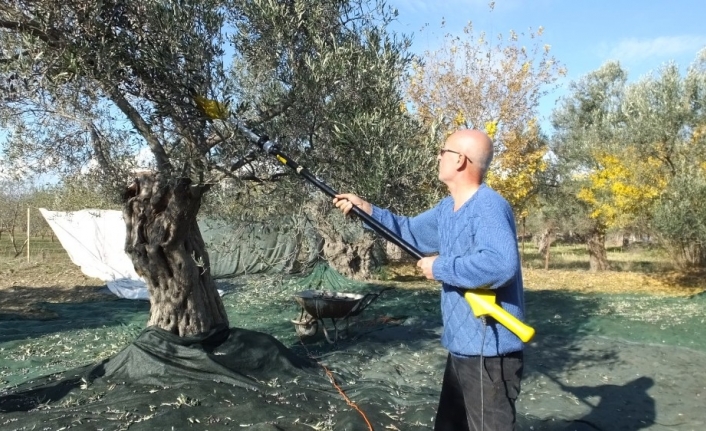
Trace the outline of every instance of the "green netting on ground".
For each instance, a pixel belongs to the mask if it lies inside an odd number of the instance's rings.
[[[248,276],[222,281],[219,287],[225,290],[224,302],[233,328],[190,346],[152,329],[143,332],[148,313],[147,303],[123,300],[77,304],[43,304],[54,316],[46,321],[0,321],[0,430],[49,429],[183,429],[206,430],[229,429],[278,430],[368,430],[360,415],[347,405],[316,363],[328,366],[347,395],[367,414],[376,430],[431,430],[447,352],[438,344],[441,329],[438,290],[398,288],[386,291],[351,323],[350,333],[335,344],[328,343],[320,333],[300,341],[291,322],[301,310],[292,297],[301,290],[320,289],[362,293],[381,290],[385,286],[348,281],[323,266],[305,277]],[[528,291],[527,295],[528,321],[538,332],[527,348],[525,378],[518,406],[519,430],[615,430],[668,429],[681,431],[706,429],[702,408],[706,385],[702,371],[706,363],[706,340],[699,335],[706,317],[706,294],[686,299],[630,295],[583,295],[551,291]],[[21,405],[18,396],[35,400],[31,412],[9,410]]]
[[[263,223],[256,222],[238,223],[226,220],[210,219],[199,220],[199,225],[203,239],[208,248],[211,265],[210,272],[217,278],[225,278],[247,274],[262,273],[276,274],[281,273],[297,273],[306,272],[312,268],[318,260],[320,239],[313,225],[305,218],[287,218]]]
[[[527,294],[528,317],[535,325],[543,328],[545,333],[570,337],[586,334],[614,338],[637,343],[684,347],[706,352],[706,337],[697,336],[706,321],[706,294],[689,297],[677,297],[642,295],[577,294],[551,291],[541,292],[534,291]]]
[[[298,286],[303,290],[309,289],[320,290],[326,290],[340,292],[358,292],[367,287],[368,283],[361,282],[349,279],[343,276],[325,263],[320,263],[314,267],[312,271],[307,275],[299,279],[295,278],[288,280],[293,286]]]

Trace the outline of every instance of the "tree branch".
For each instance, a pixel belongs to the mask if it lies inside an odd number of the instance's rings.
[[[126,116],[140,133],[146,141],[155,158],[158,171],[163,172],[171,171],[172,167],[164,148],[152,131],[150,126],[117,88],[113,88],[106,92],[119,108]]]
[[[296,84],[294,84],[291,90],[287,94],[287,99],[275,106],[269,108],[265,110],[258,112],[259,120],[261,123],[265,123],[287,111],[294,103],[295,99],[294,95],[297,90]]]
[[[90,131],[93,150],[97,161],[102,170],[108,173],[113,181],[117,180],[116,169],[109,162],[103,147],[103,137],[93,122],[86,124]]]
[[[55,48],[60,47],[59,39],[55,35],[51,36],[47,33],[39,29],[37,24],[34,20],[28,23],[22,23],[14,21],[0,20],[0,27],[8,30],[17,32],[21,34],[28,34],[36,37],[44,42],[48,45]]]

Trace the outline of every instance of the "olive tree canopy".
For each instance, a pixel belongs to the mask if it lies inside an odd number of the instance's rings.
[[[408,41],[390,36],[384,28],[393,16],[383,5],[356,0],[286,1],[238,0],[127,1],[113,0],[95,3],[73,0],[10,0],[0,4],[0,123],[8,132],[5,157],[60,176],[88,170],[104,190],[122,196],[127,230],[126,250],[139,273],[148,283],[152,305],[149,323],[185,337],[229,323],[209,272],[209,260],[195,219],[205,193],[226,178],[231,178],[231,189],[245,189],[245,179],[257,184],[288,183],[265,161],[252,162],[254,156],[234,126],[234,116],[208,117],[198,102],[212,100],[254,128],[286,142],[286,146],[324,174],[347,164],[341,182],[363,172],[383,172],[366,177],[359,192],[376,193],[372,198],[387,199],[414,182],[414,165],[403,163],[414,155],[402,144],[416,132],[400,106],[398,84],[409,59],[405,51]],[[150,154],[148,166],[138,166],[137,154]]]

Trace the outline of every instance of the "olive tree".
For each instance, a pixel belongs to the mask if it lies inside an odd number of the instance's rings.
[[[257,184],[286,183],[281,174],[264,161],[257,161],[235,126],[236,119],[287,142],[295,154],[302,154],[325,173],[345,163],[394,162],[396,152],[381,144],[381,138],[406,139],[410,130],[395,98],[395,83],[405,66],[405,42],[386,35],[385,26],[390,19],[382,5],[355,0],[326,0],[316,1],[204,0],[127,2],[119,0],[93,3],[76,0],[10,0],[0,4],[0,120],[9,131],[7,156],[13,160],[32,160],[36,169],[67,175],[94,162],[97,181],[122,199],[127,232],[125,249],[150,290],[151,308],[149,323],[185,337],[229,323],[211,277],[208,256],[196,219],[205,193],[228,177],[236,188],[245,188],[248,180]],[[149,169],[136,170],[135,154],[147,148],[153,160]],[[219,100],[223,115],[205,115],[203,101]],[[388,169],[392,196],[397,186],[394,169]],[[240,174],[250,162],[250,175]]]
[[[12,182],[5,180],[0,180],[0,240],[4,233],[13,247],[14,257],[20,256],[27,242],[19,243],[16,234],[18,229],[21,230],[25,224],[26,216],[27,187],[23,186],[19,187]]]
[[[702,50],[685,74],[680,73],[678,66],[672,63],[663,66],[659,71],[645,77],[631,86],[626,93],[624,109],[627,114],[627,141],[637,150],[639,159],[655,161],[654,167],[640,177],[643,181],[659,186],[659,191],[653,199],[644,199],[651,204],[650,223],[677,266],[683,269],[703,269],[706,265],[706,227],[704,223],[705,212],[702,204],[706,191],[706,128],[706,50]],[[633,162],[630,169],[635,169]]]
[[[609,63],[572,85],[572,92],[554,112],[554,122],[557,132],[553,140],[554,150],[564,171],[562,186],[575,189],[575,195],[585,215],[591,222],[587,241],[593,269],[606,269],[608,265],[605,255],[605,231],[612,228],[650,230],[659,234],[679,267],[702,267],[706,259],[703,246],[703,231],[698,210],[703,191],[704,167],[701,162],[705,153],[704,140],[705,120],[703,106],[706,93],[706,77],[703,51],[683,77],[676,64],[671,63],[633,83],[627,84],[627,75],[617,63]]]
[[[552,149],[557,158],[556,163],[561,169],[559,185],[568,191],[566,195],[571,196],[575,210],[580,211],[589,222],[583,225],[582,235],[585,239],[590,259],[590,270],[605,270],[609,268],[605,244],[605,238],[609,223],[598,208],[599,204],[595,199],[579,199],[580,190],[590,190],[592,172],[601,171],[602,167],[596,157],[597,150],[617,146],[620,140],[619,130],[624,121],[624,117],[621,107],[627,75],[618,63],[607,63],[602,67],[570,85],[570,94],[563,99],[553,113],[552,121],[555,131],[552,140]]]

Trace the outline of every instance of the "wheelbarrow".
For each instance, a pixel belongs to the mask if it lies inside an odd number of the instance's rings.
[[[364,294],[347,293],[313,290],[307,290],[296,293],[293,297],[301,307],[301,312],[298,319],[292,319],[297,335],[301,337],[309,337],[315,335],[320,325],[327,341],[333,345],[339,339],[339,331],[348,331],[349,325],[349,318],[357,316],[379,297],[381,293],[392,288],[386,288],[376,292]],[[331,337],[323,319],[330,319],[333,327]]]

